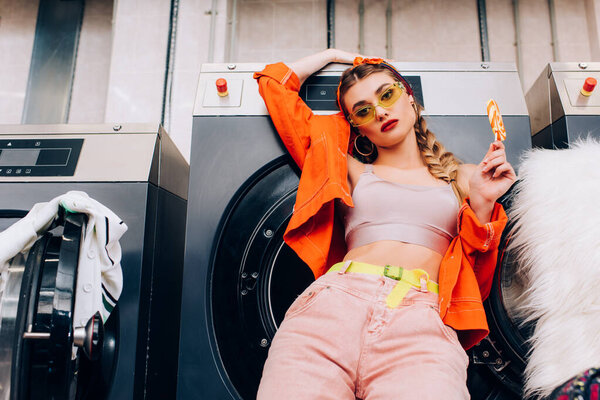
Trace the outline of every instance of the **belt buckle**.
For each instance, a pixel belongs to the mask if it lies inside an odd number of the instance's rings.
[[[395,274],[389,269],[393,268],[393,266],[387,265],[385,265],[383,275],[386,277],[399,281],[402,279],[403,272],[403,268],[399,267],[397,267],[397,273]]]

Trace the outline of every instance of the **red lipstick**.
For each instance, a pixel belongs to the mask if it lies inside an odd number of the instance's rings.
[[[395,127],[398,122],[397,118],[386,122],[382,125],[381,130],[383,132],[385,132]]]

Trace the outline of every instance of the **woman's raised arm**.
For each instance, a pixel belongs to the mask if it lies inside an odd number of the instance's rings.
[[[277,131],[290,154],[301,170],[311,143],[311,131],[315,129],[320,132],[324,130],[334,130],[339,128],[339,116],[333,116],[315,115],[300,97],[298,92],[304,80],[330,62],[351,63],[356,55],[335,49],[329,49],[303,58],[288,65],[281,63],[267,65],[263,71],[257,72],[253,75],[258,80],[259,90]]]
[[[360,56],[359,54],[346,52],[338,49],[327,49],[327,50],[307,56],[289,64],[289,67],[295,72],[299,79],[301,85],[311,75],[330,63],[338,62],[339,63],[352,64],[355,57]]]

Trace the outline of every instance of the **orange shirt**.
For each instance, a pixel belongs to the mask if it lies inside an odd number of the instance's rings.
[[[343,234],[343,226],[335,221],[334,204],[336,198],[353,208],[353,204],[347,180],[347,161],[350,133],[350,127],[341,112],[333,115],[315,115],[299,96],[300,83],[295,73],[283,63],[268,65],[263,71],[254,73],[261,93],[276,129],[290,154],[302,171],[293,214],[284,234],[284,240],[312,270],[316,278],[325,273],[330,265],[342,260],[346,251]],[[468,349],[486,336],[489,332],[482,301],[488,296],[491,289],[501,234],[507,222],[507,217],[501,205],[496,203],[489,223],[481,224],[466,200],[460,209],[457,221],[459,233],[452,241],[440,265],[439,280],[440,315],[444,323],[456,329],[464,349]]]

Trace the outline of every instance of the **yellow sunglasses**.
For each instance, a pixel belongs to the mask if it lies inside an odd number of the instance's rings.
[[[370,104],[363,106],[351,113],[348,117],[349,122],[355,127],[363,125],[374,119],[376,115],[376,107],[379,106],[386,108],[391,107],[401,96],[406,90],[404,85],[400,82],[397,81],[380,94],[377,105]]]

